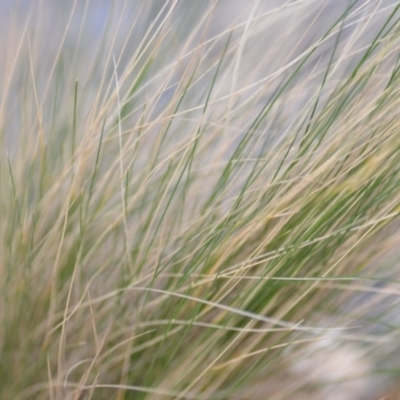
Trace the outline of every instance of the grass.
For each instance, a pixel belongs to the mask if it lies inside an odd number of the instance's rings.
[[[399,5],[360,1],[331,3],[315,1],[270,5],[250,1],[243,14],[221,26],[216,22],[222,6],[217,2],[115,2],[108,6],[104,24],[93,31],[96,4],[75,1],[58,7],[43,1],[35,11],[17,4],[7,10],[8,26],[0,44],[4,56],[0,64],[0,136],[2,155],[0,162],[0,399],[245,399],[358,398],[350,383],[360,379],[355,363],[348,375],[314,377],[312,370],[322,370],[331,360],[330,349],[345,349],[347,361],[360,358],[364,364],[361,377],[380,386],[398,377],[399,363],[392,357],[398,347],[396,248],[400,208],[399,176],[399,64],[400,32]]]

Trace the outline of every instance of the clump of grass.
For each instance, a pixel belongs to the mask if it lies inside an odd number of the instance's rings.
[[[396,347],[397,322],[387,318],[397,295],[395,263],[388,255],[396,242],[400,207],[399,182],[399,6],[357,1],[344,5],[295,2],[275,7],[254,1],[220,30],[215,18],[220,11],[218,2],[113,3],[106,12],[106,22],[93,33],[91,19],[97,7],[88,1],[54,9],[44,1],[39,9],[26,13],[17,6],[8,10],[9,27],[2,41],[0,135],[3,156],[0,160],[0,397],[6,399],[198,399],[297,398],[319,392],[327,382],[310,377],[304,360],[313,360],[310,348],[325,355],[326,346],[309,347],[309,343],[322,343],[334,333],[335,345],[353,346],[372,365],[362,374],[396,376],[397,363],[385,364]]]

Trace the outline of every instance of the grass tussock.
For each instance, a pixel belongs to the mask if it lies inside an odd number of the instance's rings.
[[[400,40],[399,5],[382,2],[252,2],[222,24],[224,2],[115,2],[96,6],[93,2],[66,2],[57,6],[45,0],[36,9],[17,4],[3,10],[8,22],[0,40],[0,144],[0,399],[299,399],[314,395],[326,399],[367,398],[359,379],[381,383],[396,376],[400,364],[389,356],[398,350],[396,247],[400,206],[399,176]],[[355,391],[352,381],[357,381],[361,391]]]

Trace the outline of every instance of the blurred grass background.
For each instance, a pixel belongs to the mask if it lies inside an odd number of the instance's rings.
[[[398,375],[398,307],[399,123],[399,5],[389,1],[245,1],[139,1],[3,2],[0,48],[0,145],[0,398],[9,399],[364,399],[380,399],[396,382]]]

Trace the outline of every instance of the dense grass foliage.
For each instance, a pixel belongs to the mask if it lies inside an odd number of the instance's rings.
[[[0,149],[0,399],[303,399],[366,399],[371,389],[361,378],[378,386],[396,377],[398,343],[396,245],[399,231],[400,68],[400,6],[389,2],[249,1],[236,16],[227,15],[230,5],[214,1],[118,2],[97,6],[92,2],[42,2],[37,6],[0,3],[8,22],[0,41]],[[333,365],[334,374],[315,377],[311,370],[327,368],[333,347],[337,358],[342,348],[351,367],[345,376]],[[355,392],[351,382],[357,380],[361,392]]]

